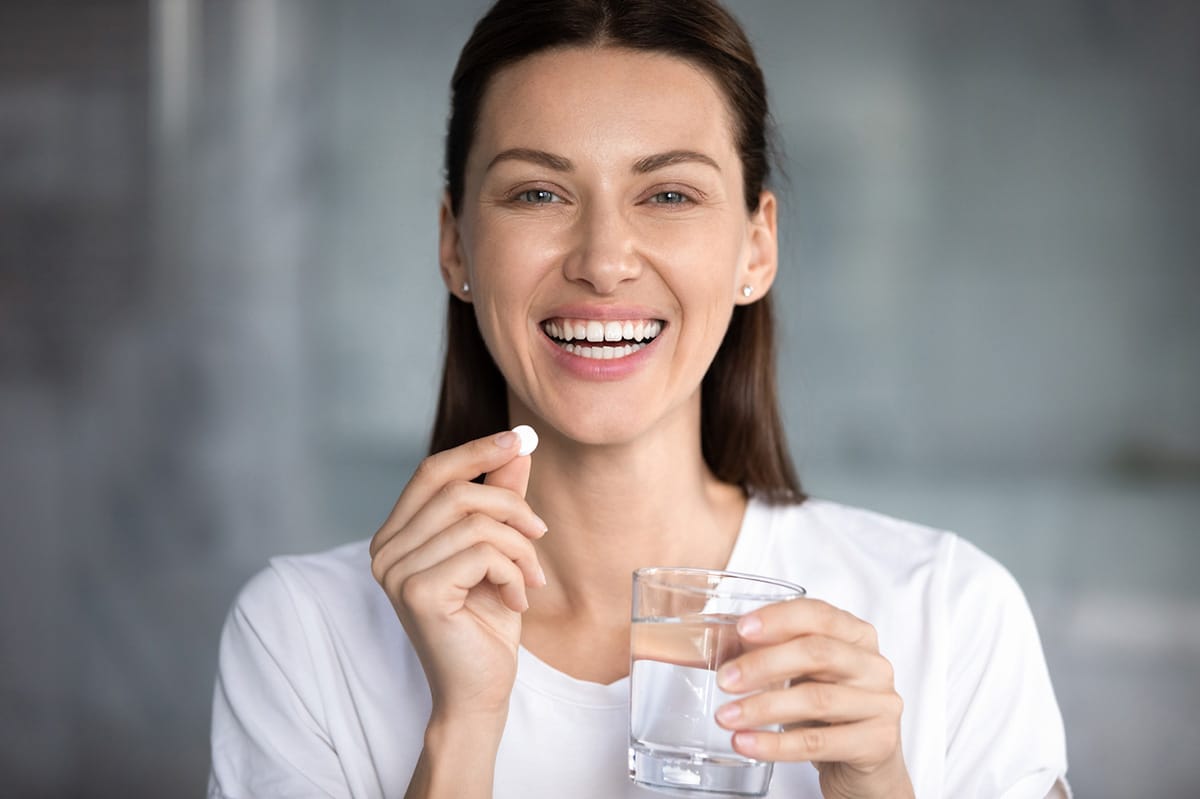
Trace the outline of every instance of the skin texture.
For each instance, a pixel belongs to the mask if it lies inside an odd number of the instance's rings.
[[[498,73],[489,86],[467,167],[461,213],[441,206],[440,257],[446,288],[474,306],[483,336],[509,387],[510,423],[533,425],[542,440],[534,456],[518,456],[515,436],[488,437],[428,458],[415,473],[372,543],[372,568],[421,658],[434,700],[423,752],[409,790],[409,796],[488,797],[520,646],[576,678],[608,683],[628,674],[629,573],[648,563],[721,568],[728,560],[747,502],[740,488],[721,483],[708,471],[700,452],[700,382],[721,341],[734,306],[765,295],[776,272],[776,199],[765,191],[754,214],[744,207],[741,169],[723,96],[703,71],[674,57],[608,48],[573,48],[534,55]],[[788,677],[794,685],[732,703],[741,715],[721,718],[744,755],[817,762],[826,797],[904,796],[911,793],[899,747],[900,701],[871,626],[816,599],[759,610],[760,629],[741,631],[757,648],[726,666],[719,679],[741,693]],[[542,332],[541,321],[556,316],[656,318],[665,325],[655,343],[613,371],[571,361]],[[784,733],[744,733],[764,722],[783,722]]]

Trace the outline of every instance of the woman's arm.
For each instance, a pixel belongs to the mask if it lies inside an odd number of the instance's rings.
[[[508,704],[516,674],[522,614],[529,606],[526,587],[545,584],[531,540],[542,536],[547,528],[524,501],[530,465],[528,454],[520,455],[517,434],[505,432],[438,453],[423,461],[371,543],[372,573],[388,596],[420,660],[430,688],[432,707],[421,754],[406,795],[410,799],[486,799],[491,796],[496,756],[507,718]],[[484,485],[471,481],[486,473]]]
[[[283,577],[273,567],[265,569],[247,583],[226,620],[222,634],[212,716],[209,799],[237,799],[260,796],[303,796],[348,799],[353,795],[322,717],[322,703],[304,638],[303,623],[292,601]]]
[[[528,539],[545,530],[521,497],[530,459],[489,439],[431,458],[420,468],[372,545],[372,568],[406,630],[429,683],[431,708],[391,707],[398,730],[426,722],[421,755],[411,749],[392,754],[414,763],[408,793],[409,797],[491,797],[496,754],[504,730],[515,669],[526,583],[536,584],[540,571]],[[314,659],[314,643],[325,639],[327,621],[304,580],[293,581],[288,570],[276,563],[252,579],[241,593],[224,627],[214,702],[209,797],[227,799],[260,796],[383,799],[404,786],[384,785],[367,749],[337,738],[340,717],[330,718],[329,676]],[[488,485],[474,484],[458,471],[488,473]],[[385,668],[372,672],[372,679],[389,679]]]
[[[457,725],[435,724],[427,727],[424,746],[406,794],[406,799],[485,799],[492,796],[496,757],[500,734],[496,730],[468,723]]]
[[[968,542],[957,537],[950,552],[944,602],[950,651],[947,666],[947,727],[945,787],[953,795],[988,795],[1013,799],[1043,799],[1066,771],[1065,732],[1033,615],[1018,582],[1002,566]]]

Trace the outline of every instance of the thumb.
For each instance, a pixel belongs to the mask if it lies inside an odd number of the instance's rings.
[[[519,455],[486,475],[484,483],[490,486],[495,486],[512,490],[523,498],[527,490],[531,467],[531,456],[527,455],[521,456]]]
[[[530,475],[531,463],[530,455],[537,448],[538,438],[536,431],[531,426],[520,424],[507,434],[518,437],[520,441],[518,456],[503,464],[486,475],[485,484],[509,489],[522,497],[525,496]]]

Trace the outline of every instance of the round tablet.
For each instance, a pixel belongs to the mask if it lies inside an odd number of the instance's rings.
[[[519,425],[511,430],[520,438],[520,444],[519,455],[525,456],[530,454],[537,448],[538,442],[538,436],[535,430],[531,427],[527,425]]]

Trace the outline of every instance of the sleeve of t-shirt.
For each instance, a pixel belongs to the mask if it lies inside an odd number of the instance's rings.
[[[946,796],[1012,799],[1045,799],[1066,772],[1065,732],[1033,617],[1019,584],[1003,567],[965,540],[955,538],[952,545],[947,596],[947,619],[952,650],[949,665],[947,704]]]
[[[212,759],[208,790],[208,799],[245,799],[249,797],[346,797],[350,795],[334,748],[323,727],[320,694],[313,676],[301,615],[284,579],[276,569],[270,566],[254,577],[243,589],[226,620],[222,634],[212,720]]]

